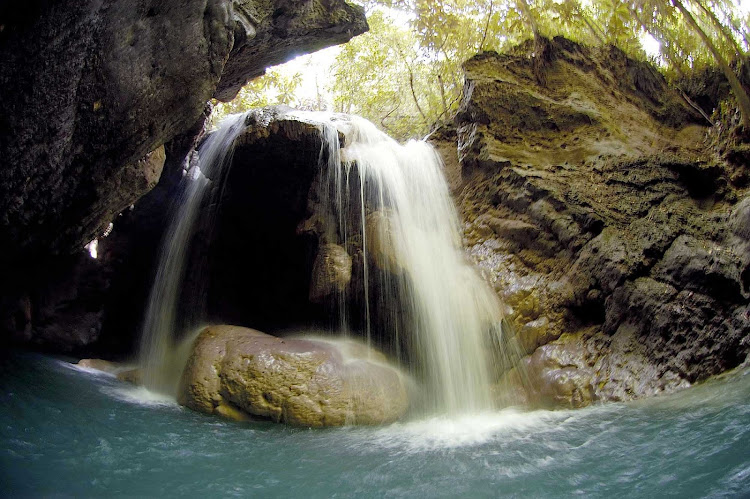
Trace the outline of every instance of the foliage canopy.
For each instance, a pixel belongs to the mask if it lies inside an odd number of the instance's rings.
[[[631,0],[623,2],[612,0],[365,0],[371,30],[344,45],[332,66],[333,77],[329,87],[333,110],[361,114],[397,138],[417,137],[426,134],[436,122],[451,115],[456,109],[462,89],[462,63],[476,53],[486,50],[503,51],[528,39],[560,35],[587,45],[615,45],[637,60],[651,59],[670,77],[679,77],[691,70],[713,65],[719,66],[729,81],[743,115],[746,129],[750,129],[750,103],[747,90],[735,76],[736,62],[747,56],[750,45],[749,35],[750,15],[731,0]],[[294,93],[300,82],[270,71],[266,79],[253,81],[240,95],[240,104],[230,106],[238,110],[248,105],[264,105],[269,99],[260,97],[272,93],[280,103],[296,104]],[[647,34],[659,42],[659,53],[649,55],[644,50],[642,41]],[[326,107],[319,93],[317,101],[302,106],[319,109]]]

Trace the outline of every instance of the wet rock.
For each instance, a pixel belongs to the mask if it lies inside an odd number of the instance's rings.
[[[402,258],[399,247],[396,243],[396,239],[392,235],[394,231],[399,230],[398,219],[395,214],[389,211],[377,211],[367,215],[365,223],[365,231],[367,242],[368,255],[380,269],[388,271],[394,274],[400,274],[403,270]]]
[[[443,162],[445,176],[450,190],[454,192],[458,191],[463,184],[462,166],[459,160],[458,152],[456,148],[456,131],[455,126],[451,123],[446,123],[428,136],[426,140],[433,146]]]
[[[688,236],[679,236],[666,252],[661,260],[653,270],[652,276],[681,289],[688,289],[728,301],[741,302],[747,300],[747,295],[743,294],[740,273],[740,264],[738,256],[730,249],[712,241],[701,241]]]
[[[554,339],[555,332],[550,326],[550,322],[548,318],[544,317],[539,318],[528,322],[523,325],[518,333],[521,349],[527,354],[534,352],[539,346],[547,344]]]
[[[111,222],[112,217],[148,190],[158,177],[155,154],[140,160],[194,125],[209,98],[230,99],[245,82],[264,73],[265,68],[303,53],[344,42],[367,29],[363,11],[340,0],[298,3],[282,1],[260,2],[249,0],[149,0],[136,6],[114,1],[86,0],[72,3],[34,2],[24,9],[2,9],[3,29],[0,35],[0,87],[0,106],[4,111],[0,123],[0,154],[7,166],[0,171],[0,238],[4,245],[0,265],[78,249]]]
[[[467,249],[509,308],[507,318],[523,351],[530,354],[525,363],[533,386],[529,398],[548,405],[579,406],[598,400],[626,400],[673,391],[739,365],[750,353],[750,318],[745,314],[750,290],[750,204],[747,189],[733,179],[738,167],[706,152],[703,119],[687,108],[652,67],[626,59],[618,50],[586,48],[563,39],[550,41],[550,58],[542,69],[548,85],[540,85],[524,46],[509,54],[484,53],[467,62],[464,99],[454,124],[463,177],[462,190],[456,195],[464,218]]]
[[[143,383],[143,371],[140,367],[119,372],[117,375],[118,380],[138,386],[141,386]]]
[[[508,376],[508,382],[518,391],[525,392],[527,404],[534,406],[576,408],[588,405],[596,399],[594,389],[594,369],[585,361],[584,346],[578,341],[565,338],[540,347]]]
[[[116,363],[109,361],[101,359],[81,359],[76,365],[83,368],[87,369],[91,369],[108,373],[115,374],[122,370],[122,366]]]
[[[669,370],[691,383],[735,367],[744,360],[749,347],[746,332],[748,317],[741,312],[746,306],[738,307],[714,297],[685,289],[680,289],[650,278],[639,278],[617,289],[607,300],[607,310],[604,328],[609,334],[634,336],[633,342],[644,347],[643,356],[662,370]]]
[[[746,197],[739,202],[738,202],[732,211],[729,218],[729,225],[733,233],[742,240],[750,242],[750,197]]]
[[[181,379],[178,397],[179,403],[200,412],[221,414],[226,405],[255,417],[301,426],[337,426],[349,424],[381,424],[394,421],[403,415],[409,405],[404,380],[396,369],[385,364],[381,355],[359,344],[308,339],[280,339],[254,330],[231,326],[212,326],[205,329],[197,338]]]
[[[340,293],[344,291],[350,282],[352,273],[352,259],[343,247],[335,244],[324,244],[319,247],[317,256],[313,265],[312,276],[310,291],[310,301],[316,303],[320,303],[336,293]]]

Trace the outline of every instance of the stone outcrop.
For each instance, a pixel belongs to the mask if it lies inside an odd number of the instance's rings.
[[[319,246],[312,270],[309,299],[314,303],[320,303],[329,298],[345,291],[351,279],[352,271],[352,261],[351,257],[342,246],[335,244],[324,244]]]
[[[404,414],[409,406],[404,378],[396,369],[387,365],[382,355],[358,343],[312,339],[276,338],[254,330],[231,326],[210,326],[197,337],[181,379],[178,397],[179,403],[200,412],[218,414],[236,419],[248,416],[296,425],[317,427],[353,424],[379,424],[393,422]]]
[[[157,181],[163,156],[162,146],[194,125],[210,98],[230,99],[248,79],[262,74],[267,66],[280,63],[296,55],[343,42],[368,28],[361,8],[348,5],[342,0],[314,0],[310,2],[231,0],[188,1],[152,0],[134,5],[113,0],[64,3],[33,0],[22,7],[1,7],[3,28],[0,32],[0,87],[0,106],[4,110],[0,119],[0,239],[3,243],[2,264],[78,249]]]
[[[41,273],[63,266],[69,255],[79,252],[83,245],[103,232],[115,216],[156,185],[167,156],[168,178],[155,200],[170,192],[188,148],[201,131],[209,98],[230,99],[246,81],[263,73],[266,67],[323,47],[344,42],[368,29],[362,8],[338,0],[315,0],[308,2],[233,0],[151,0],[137,4],[113,1],[47,2],[32,0],[21,6],[0,6],[0,88],[0,157],[4,166],[0,170],[0,268],[5,284],[0,293],[3,338],[26,338],[40,346],[56,349],[67,341],[35,332],[45,325],[28,323],[41,312],[33,297],[43,292],[47,282],[27,279],[32,267]],[[96,340],[100,327],[86,320],[80,324],[88,338],[75,342],[73,349]],[[158,214],[146,224],[155,227],[164,215]],[[143,240],[139,244],[159,244]]]
[[[651,66],[630,60],[615,48],[591,49],[557,38],[547,45],[549,59],[544,66],[546,86],[540,86],[529,57],[521,49],[513,55],[482,54],[467,62],[465,96],[454,125],[461,168],[459,202],[465,221],[465,241],[471,254],[510,309],[509,321],[526,356],[524,363],[531,381],[528,398],[535,403],[578,407],[599,400],[624,400],[672,391],[739,365],[750,351],[750,280],[747,221],[750,202],[744,175],[748,166],[742,159],[732,162],[713,153],[701,116],[691,110]],[[515,372],[505,378],[520,380]]]

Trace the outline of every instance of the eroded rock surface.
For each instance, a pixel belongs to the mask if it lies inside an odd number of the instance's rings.
[[[267,66],[281,63],[297,55],[344,42],[368,29],[363,10],[342,0],[314,0],[307,2],[236,0],[150,0],[140,3],[91,0],[75,2],[47,2],[32,0],[22,5],[0,6],[0,109],[0,157],[3,163],[0,173],[0,272],[4,277],[5,289],[0,290],[0,338],[19,340],[55,350],[76,350],[97,340],[100,325],[82,323],[83,333],[65,333],[58,339],[38,330],[50,327],[35,320],[44,305],[33,296],[45,293],[46,282],[27,279],[30,269],[58,268],[89,241],[103,233],[112,219],[156,185],[165,163],[181,164],[189,145],[201,132],[207,101],[213,97],[229,100],[246,81],[262,74]],[[181,168],[172,168],[163,189],[146,204],[171,192]],[[157,226],[164,216],[156,213],[144,225]],[[74,334],[88,336],[69,344],[66,337]],[[139,245],[157,245],[158,241],[140,240]],[[129,294],[120,287],[113,295]],[[130,337],[134,328],[122,327]],[[125,338],[115,348],[129,345]]]
[[[749,165],[712,154],[701,122],[651,67],[629,60],[613,48],[589,49],[558,38],[549,44],[549,60],[545,68],[546,86],[539,86],[530,60],[522,50],[512,55],[482,54],[466,63],[466,93],[455,125],[462,175],[458,197],[465,221],[465,243],[510,310],[509,318],[523,351],[531,383],[530,400],[535,403],[579,407],[598,400],[625,400],[676,390],[741,364],[750,349],[748,214],[750,200],[742,173]]]
[[[137,4],[113,1],[45,2],[34,0],[24,6],[0,7],[3,28],[0,32],[0,106],[4,110],[0,119],[0,241],[4,242],[0,264],[78,249],[111,221],[112,217],[152,187],[159,175],[154,155],[167,141],[193,127],[210,97],[231,98],[245,81],[262,74],[267,66],[283,62],[292,56],[342,42],[368,29],[362,9],[348,5],[342,0],[315,0],[307,2],[232,0],[151,0]]]
[[[181,379],[178,397],[179,403],[200,412],[236,418],[243,415],[296,425],[320,427],[353,424],[380,424],[394,421],[403,415],[409,406],[404,378],[396,369],[387,365],[382,355],[360,344],[351,342],[330,342],[322,340],[278,338],[250,329],[231,326],[212,326],[205,329],[197,338]]]

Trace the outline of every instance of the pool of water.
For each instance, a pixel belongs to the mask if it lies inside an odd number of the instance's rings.
[[[110,376],[83,371],[61,360],[25,353],[10,353],[0,359],[0,496],[109,497],[113,496],[250,497],[746,497],[750,496],[750,370],[667,397],[625,404],[608,404],[575,411],[503,411],[448,420],[443,418],[404,422],[384,427],[358,427],[318,430],[288,427],[266,423],[234,423],[201,415],[120,383]]]

